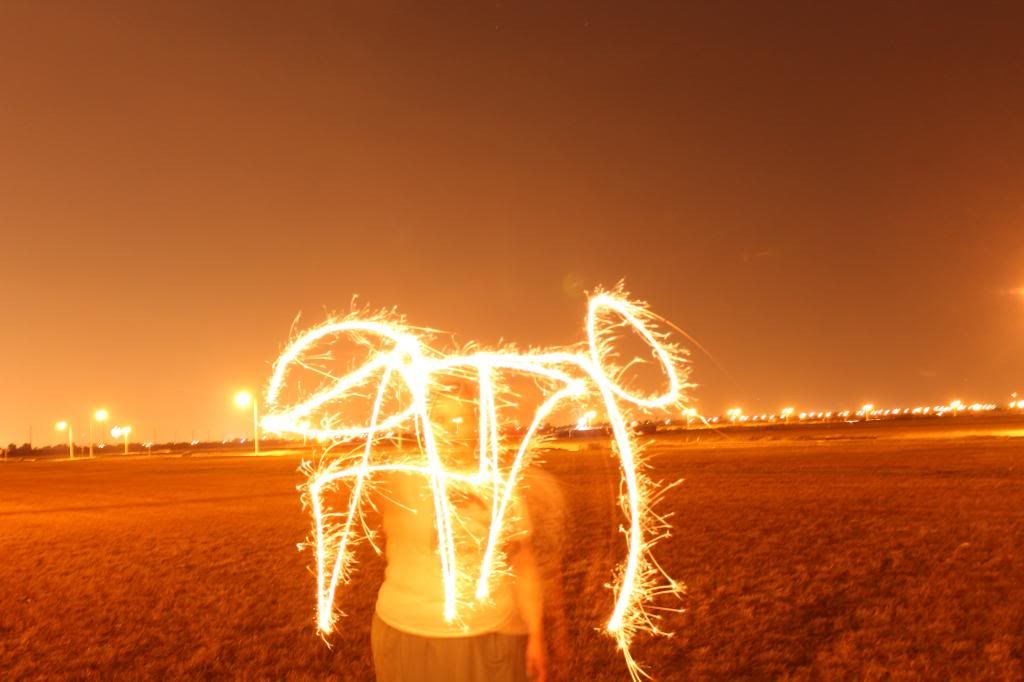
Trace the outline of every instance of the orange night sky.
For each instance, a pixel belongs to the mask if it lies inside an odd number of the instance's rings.
[[[932,3],[789,4],[786,8],[746,3],[633,4],[460,4],[404,3],[14,2],[0,4],[0,311],[0,441],[59,442],[52,423],[68,417],[80,433],[90,408],[107,406],[114,422],[130,421],[141,438],[214,438],[246,432],[248,418],[230,403],[234,389],[262,386],[298,312],[310,324],[358,296],[374,306],[397,306],[414,322],[492,344],[502,337],[524,345],[572,342],[582,334],[583,289],[625,278],[630,290],[700,340],[727,371],[694,354],[699,405],[714,413],[735,402],[757,412],[792,405],[832,407],[965,400],[1003,401],[1024,380],[1024,10],[963,6],[960,14]]]

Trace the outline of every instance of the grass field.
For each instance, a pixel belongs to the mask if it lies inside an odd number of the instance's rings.
[[[1024,679],[1024,440],[1004,437],[842,438],[818,436],[816,440],[716,440],[702,444],[667,438],[654,442],[651,465],[654,478],[686,478],[659,507],[673,513],[674,534],[656,549],[667,571],[688,584],[684,612],[666,619],[674,638],[639,638],[633,651],[657,679]],[[314,596],[309,553],[296,550],[310,528],[295,487],[302,482],[295,454],[275,457],[181,457],[6,463],[0,475],[0,678],[125,678],[371,679],[367,630],[381,568],[380,561],[368,555],[340,605],[349,614],[328,648],[313,631]],[[611,641],[594,630],[611,614],[612,594],[603,587],[622,551],[614,496],[619,488],[615,463],[604,446],[577,443],[575,452],[549,451],[546,467],[559,481],[567,506],[563,575],[568,631],[553,655],[554,679],[624,679],[626,670]]]

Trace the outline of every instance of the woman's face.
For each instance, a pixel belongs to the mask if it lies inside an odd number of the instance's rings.
[[[457,470],[471,469],[477,465],[478,456],[479,421],[477,399],[472,383],[465,379],[450,377],[444,377],[429,397],[430,415],[441,450],[441,458],[446,467]]]

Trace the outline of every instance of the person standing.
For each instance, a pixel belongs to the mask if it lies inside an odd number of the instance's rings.
[[[432,488],[424,475],[395,473],[382,483],[379,507],[382,517],[387,564],[371,627],[371,646],[377,682],[545,682],[546,662],[541,585],[531,543],[528,517],[521,500],[510,506],[509,522],[512,528],[502,549],[508,561],[508,570],[495,572],[489,597],[482,601],[474,600],[475,580],[489,529],[490,505],[472,492],[454,491],[450,498],[458,520],[453,526],[460,577],[458,588],[459,617],[452,623],[444,619],[444,585],[441,572]]]

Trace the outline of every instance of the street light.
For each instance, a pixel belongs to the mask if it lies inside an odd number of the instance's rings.
[[[105,422],[109,417],[109,412],[103,408],[99,408],[90,416],[89,425],[89,454],[91,458],[94,457],[94,447],[93,426],[94,422]]]
[[[128,439],[133,427],[127,425],[124,426],[116,426],[111,429],[111,433],[112,437],[117,438],[123,437],[124,443],[124,454],[129,455],[129,443]]]
[[[242,390],[236,393],[234,400],[236,406],[240,409],[245,409],[251,405],[253,418],[253,430],[254,454],[259,455],[259,434],[258,411],[258,402],[249,391]]]
[[[62,420],[55,425],[56,431],[67,431],[68,435],[68,443],[70,459],[74,459],[75,457],[73,441],[73,430],[70,423]]]
[[[686,419],[686,428],[689,429],[692,422],[698,415],[696,408],[692,407],[688,407],[683,410],[683,414]]]

